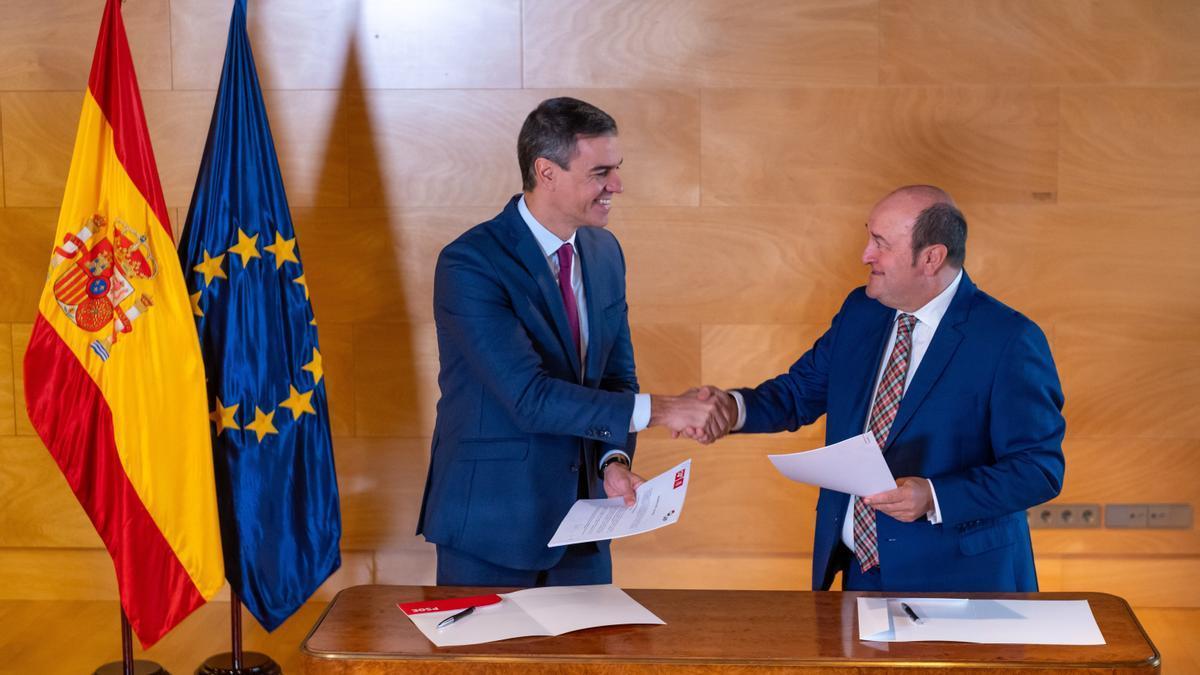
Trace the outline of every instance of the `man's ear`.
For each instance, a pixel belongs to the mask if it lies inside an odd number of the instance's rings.
[[[925,248],[921,253],[918,261],[925,275],[931,276],[937,273],[945,263],[948,252],[948,248],[942,244],[933,244]]]
[[[543,157],[539,157],[534,160],[534,171],[538,184],[545,187],[545,189],[552,191],[554,190],[559,171],[559,167],[550,159]]]

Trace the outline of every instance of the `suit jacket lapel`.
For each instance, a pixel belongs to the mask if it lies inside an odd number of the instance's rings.
[[[848,362],[855,368],[846,381],[860,383],[853,399],[855,408],[847,419],[855,421],[857,425],[854,429],[845,430],[844,437],[859,435],[864,431],[872,402],[875,382],[884,356],[883,352],[885,348],[895,316],[895,311],[880,305],[881,312],[871,319],[856,342]]]
[[[605,328],[602,324],[600,300],[597,296],[597,289],[600,264],[590,258],[592,251],[590,238],[586,229],[581,228],[577,231],[576,242],[579,262],[582,266],[585,302],[588,321],[588,346],[585,358],[584,381],[591,386],[598,386],[603,373],[599,361],[599,355],[603,353],[602,344],[606,334]]]
[[[540,291],[551,322],[557,333],[562,347],[570,359],[577,382],[581,371],[580,360],[577,347],[572,347],[573,339],[557,282],[553,275],[541,248],[525,223],[516,207],[516,197],[505,209],[505,220],[509,230],[510,239],[517,258],[535,281]]]
[[[966,321],[975,287],[964,272],[958,288],[908,388],[904,394],[888,437],[887,447],[891,446],[903,430],[941,375],[964,337],[958,326]]]

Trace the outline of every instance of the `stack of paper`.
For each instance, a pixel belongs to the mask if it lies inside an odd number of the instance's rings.
[[[953,598],[893,598],[859,597],[858,602],[859,635],[861,640],[896,642],[921,641],[946,641],[999,644],[1101,645],[1105,642],[1087,601],[959,599]],[[916,620],[903,608],[907,604]]]

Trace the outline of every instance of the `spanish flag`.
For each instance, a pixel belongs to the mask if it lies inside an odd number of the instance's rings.
[[[47,277],[24,364],[26,403],[30,418],[101,537],[114,562],[122,606],[143,647],[147,648],[220,589],[224,576],[202,360],[190,302],[178,260],[146,124],[118,0],[107,0],[79,125]]]

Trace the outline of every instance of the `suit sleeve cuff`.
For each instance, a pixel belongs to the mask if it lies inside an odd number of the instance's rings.
[[[729,393],[735,400],[737,407],[737,420],[732,429],[732,431],[740,431],[744,425],[746,420],[746,410],[744,398],[740,392],[736,391],[730,391]]]
[[[621,450],[612,449],[605,453],[600,459],[597,468],[602,467],[609,458],[615,455],[623,456],[627,462],[631,465],[631,459],[628,454]]]
[[[932,480],[927,479],[932,497],[933,504],[933,508],[925,514],[930,523],[936,525],[942,523],[942,514],[941,514],[936,492]]]
[[[639,393],[635,395],[635,403],[629,426],[629,433],[636,433],[646,429],[649,424],[651,413],[651,398],[650,394],[644,393]]]

